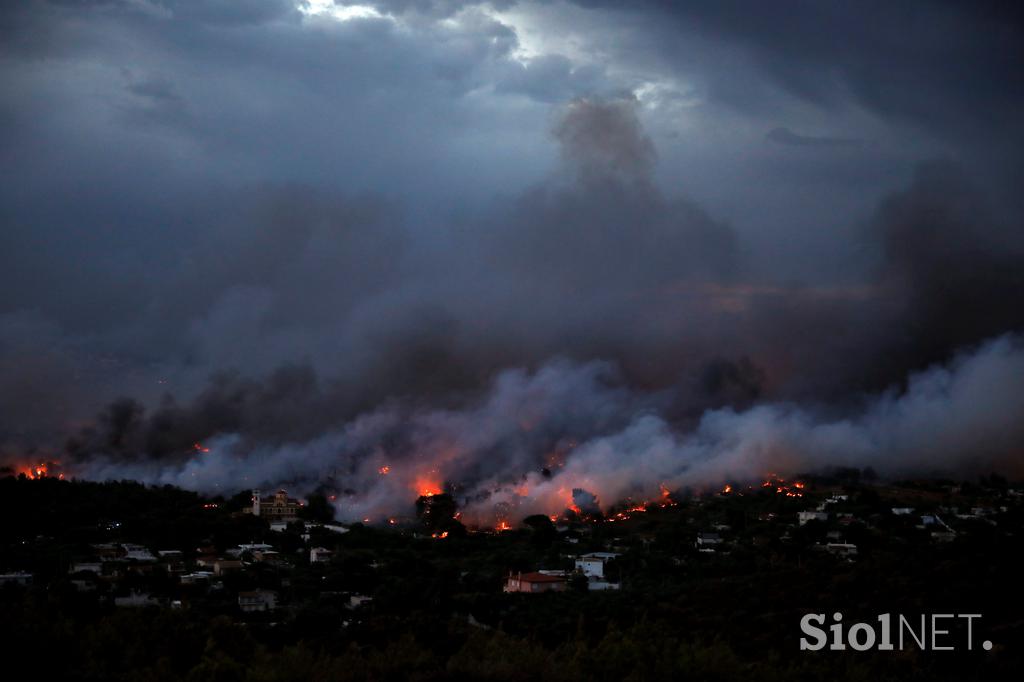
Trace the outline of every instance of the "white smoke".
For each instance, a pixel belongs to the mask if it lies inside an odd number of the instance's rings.
[[[840,418],[825,418],[812,409],[791,404],[763,404],[738,413],[731,408],[707,411],[692,430],[675,429],[658,411],[658,398],[618,387],[609,364],[553,362],[532,373],[517,368],[500,374],[482,402],[465,410],[414,409],[399,405],[373,411],[311,441],[244,451],[239,437],[227,433],[205,444],[211,449],[180,465],[150,461],[128,465],[97,457],[79,475],[92,479],[131,478],[209,492],[234,492],[242,488],[285,485],[302,494],[331,476],[342,491],[335,502],[340,519],[378,521],[411,513],[416,496],[451,482],[468,522],[492,523],[496,506],[515,521],[531,513],[559,514],[571,504],[574,487],[593,493],[605,509],[624,500],[656,500],[662,488],[717,486],[727,481],[755,480],[770,472],[808,471],[833,466],[871,467],[885,475],[999,470],[1018,474],[1024,463],[1024,339],[1007,335],[909,378],[905,388],[870,397],[862,409]]]

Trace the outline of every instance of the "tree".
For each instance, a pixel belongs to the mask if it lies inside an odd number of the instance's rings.
[[[442,493],[441,494],[420,496],[417,500],[416,505],[417,515],[423,525],[429,530],[434,531],[445,530],[454,522],[454,518],[458,508],[454,499],[450,494]]]
[[[322,523],[329,523],[333,521],[335,517],[335,509],[323,494],[312,494],[308,499],[307,504],[299,509],[298,516],[301,518]]]

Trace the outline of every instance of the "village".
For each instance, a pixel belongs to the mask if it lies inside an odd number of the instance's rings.
[[[457,501],[444,492],[420,496],[410,513],[378,525],[337,522],[325,493],[299,499],[285,490],[252,491],[210,498],[169,486],[150,486],[128,481],[100,483],[20,475],[0,477],[0,496],[21,513],[19,523],[0,526],[0,635],[36,670],[71,679],[81,667],[109,679],[111,670],[135,671],[157,665],[148,652],[164,649],[174,676],[231,665],[235,677],[211,673],[198,679],[243,679],[265,675],[271,651],[282,667],[277,674],[315,676],[323,664],[340,680],[350,668],[380,679],[401,679],[418,666],[424,679],[483,678],[506,679],[622,679],[630,668],[661,656],[681,656],[710,680],[742,674],[769,651],[795,650],[802,613],[835,609],[866,619],[880,607],[911,613],[946,608],[950,594],[968,595],[958,610],[982,614],[996,644],[990,665],[1013,668],[1022,634],[1014,608],[1024,596],[1019,578],[1024,520],[1021,487],[994,475],[972,481],[930,480],[882,482],[868,472],[843,471],[785,479],[773,474],[754,482],[733,482],[712,490],[663,491],[659,499],[643,504],[628,500],[602,514],[536,515],[473,529],[458,521]],[[891,662],[865,659],[862,675],[890,669]],[[935,678],[967,671],[936,660]],[[815,663],[797,659],[772,665],[803,670]],[[57,645],[63,656],[46,656]]]
[[[255,489],[242,509],[223,499],[195,498],[190,512],[227,526],[211,534],[198,523],[191,545],[161,543],[144,536],[126,519],[105,518],[86,534],[95,542],[67,544],[52,535],[17,539],[21,547],[5,552],[0,581],[5,589],[62,590],[91,598],[98,608],[156,608],[222,614],[240,621],[273,622],[292,619],[310,606],[333,609],[332,627],[352,628],[374,612],[377,602],[394,600],[393,581],[418,582],[406,554],[416,552],[421,574],[444,573],[450,595],[492,594],[537,599],[550,592],[601,593],[648,589],[651,581],[735,574],[746,566],[814,565],[818,571],[844,572],[846,566],[892,552],[916,555],[922,547],[951,548],[1014,535],[1021,528],[1022,491],[998,480],[983,484],[932,482],[894,486],[852,480],[787,481],[772,474],[759,485],[727,485],[715,492],[662,500],[660,504],[630,507],[601,516],[585,516],[569,511],[561,517],[532,516],[515,528],[467,529],[451,518],[437,518],[437,511],[453,503],[443,495],[420,498],[420,515],[382,528],[334,522],[328,511],[313,520],[304,503],[281,489],[268,496]],[[462,616],[481,627],[496,626],[504,607],[489,597],[484,608],[467,607]],[[6,478],[6,486],[82,486],[86,483]],[[53,554],[47,543],[62,545],[41,571],[30,544],[41,554]]]

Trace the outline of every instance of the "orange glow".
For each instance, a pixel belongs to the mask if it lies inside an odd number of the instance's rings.
[[[440,533],[433,533],[430,537],[437,539],[443,539],[448,537],[448,531],[444,531]]]
[[[431,497],[442,492],[440,483],[430,477],[424,476],[419,476],[414,482],[413,487],[417,494],[424,497]]]
[[[199,453],[209,453],[210,449],[204,446],[198,442],[193,443],[193,450]]]
[[[732,486],[728,484],[727,484],[723,487],[722,492],[724,494],[728,494],[732,492]]]
[[[25,475],[29,480],[35,480],[45,478],[52,475],[49,470],[51,465],[59,465],[59,462],[46,463],[42,462],[36,465],[27,465],[17,473]],[[62,480],[65,476],[61,473],[56,476]]]
[[[774,488],[775,494],[783,495],[787,497],[803,497],[802,491],[806,485],[802,482],[796,481],[790,485],[786,483],[785,479],[778,476],[773,473],[767,475],[767,479],[761,483],[761,488]]]
[[[390,467],[386,465],[382,466],[378,469],[378,473],[381,475],[387,475],[390,471]]]
[[[507,521],[503,520],[496,525],[496,530],[499,532],[510,530],[511,527]]]

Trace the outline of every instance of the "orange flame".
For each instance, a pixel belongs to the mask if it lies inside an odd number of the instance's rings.
[[[50,469],[51,465],[59,465],[59,462],[46,463],[41,461],[38,465],[29,465],[21,469],[19,473],[24,475],[31,480],[36,480],[49,477],[51,476]],[[64,474],[59,472],[56,477],[60,480],[63,480]]]
[[[421,496],[426,497],[431,497],[442,492],[440,483],[433,479],[427,476],[420,476],[415,479],[413,486],[414,490]]]

